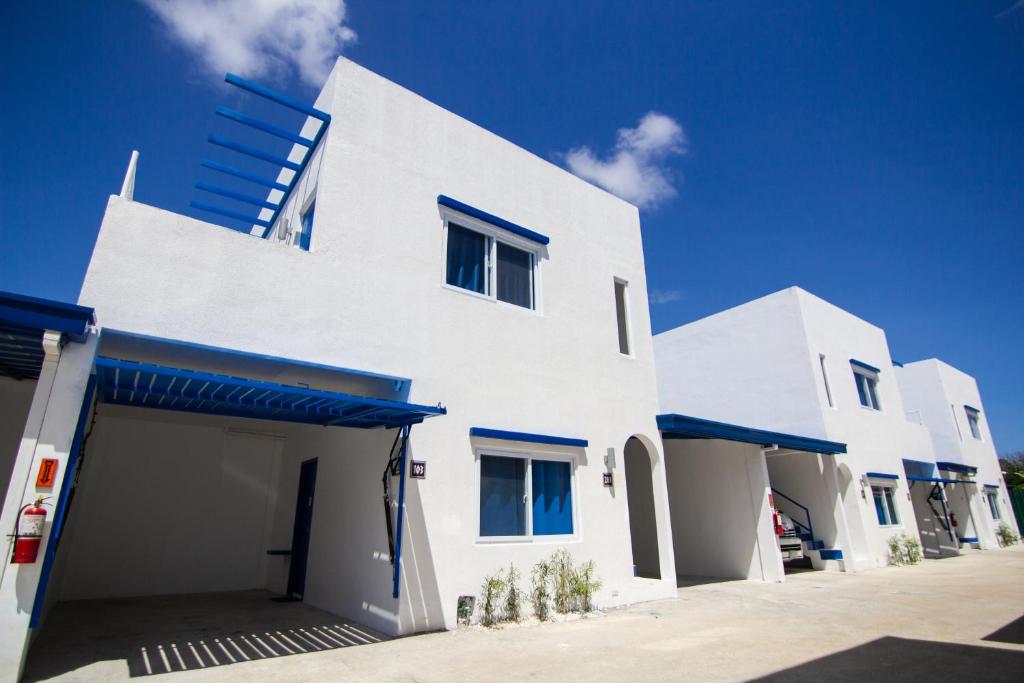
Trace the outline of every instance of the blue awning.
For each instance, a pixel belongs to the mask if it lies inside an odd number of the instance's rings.
[[[946,462],[937,462],[936,464],[939,470],[947,471],[971,475],[976,474],[978,468],[973,466],[966,465],[958,463]]]
[[[870,478],[887,479],[892,480],[896,480],[899,478],[898,475],[885,473],[875,472],[866,472],[866,476]]]
[[[907,480],[911,482],[921,481],[924,482],[950,484],[961,484],[976,485],[976,482],[965,480],[959,480],[936,477],[929,477],[915,476],[907,475]]]
[[[519,236],[546,246],[550,241],[549,237],[501,218],[497,216],[471,206],[460,201],[444,195],[438,195],[437,202],[441,205],[490,224],[499,227]]]
[[[851,358],[850,361],[851,365],[855,366],[873,373],[878,374],[880,373],[880,369],[867,363]]]
[[[935,463],[926,461],[921,461],[909,459],[903,459],[904,470],[907,477],[929,478],[934,476],[936,472]]]
[[[796,435],[774,432],[675,414],[664,414],[657,416],[657,423],[663,437],[667,439],[719,439],[749,443],[765,446],[777,445],[782,448],[825,454],[847,453],[846,444]]]
[[[983,488],[988,489],[998,490],[999,486],[998,485],[988,484],[984,484]]]
[[[73,342],[81,342],[85,339],[89,326],[95,323],[94,309],[62,302],[0,291],[0,376],[8,376],[17,379],[35,379],[39,377],[44,356],[42,340],[45,331],[60,333]]]
[[[104,357],[97,357],[96,370],[101,401],[121,405],[329,426],[365,428],[394,428],[419,423],[430,417],[446,414],[446,409],[439,406],[426,406],[314,389]]]
[[[489,438],[503,440],[558,445],[576,447],[587,447],[589,443],[586,439],[575,438],[501,430],[478,427],[473,427],[468,431],[471,437]]]

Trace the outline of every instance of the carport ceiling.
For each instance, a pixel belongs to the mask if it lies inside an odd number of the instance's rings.
[[[229,376],[103,357],[97,357],[96,369],[100,400],[112,404],[329,426],[365,428],[394,428],[418,423],[429,417],[446,414],[446,409],[440,406],[427,406],[319,390]]]

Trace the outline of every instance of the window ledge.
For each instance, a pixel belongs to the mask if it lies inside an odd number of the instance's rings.
[[[536,309],[532,309],[520,306],[503,301],[491,296],[445,283],[441,283],[441,288],[455,293],[467,296],[480,301],[498,305],[504,308],[513,309],[540,317],[543,315]]]

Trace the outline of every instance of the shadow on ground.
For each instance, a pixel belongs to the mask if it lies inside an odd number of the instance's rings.
[[[214,667],[243,662],[376,643],[389,639],[375,631],[298,602],[283,602],[260,590],[231,593],[70,602],[57,605],[30,650],[23,681],[39,681],[73,671],[103,661],[123,661],[132,677]]]
[[[753,680],[757,682],[799,683],[828,681],[832,682],[897,681],[904,683],[934,683],[938,681],[976,681],[1018,683],[1024,671],[1024,652],[1004,649],[890,637],[884,637],[854,648],[824,657]]]
[[[1024,615],[985,637],[981,640],[1014,644],[1024,644]]]

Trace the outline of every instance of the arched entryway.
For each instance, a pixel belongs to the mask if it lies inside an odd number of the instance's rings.
[[[635,436],[627,440],[624,450],[624,459],[626,486],[633,563],[637,577],[661,579],[659,548],[652,473],[652,455],[645,444]]]

